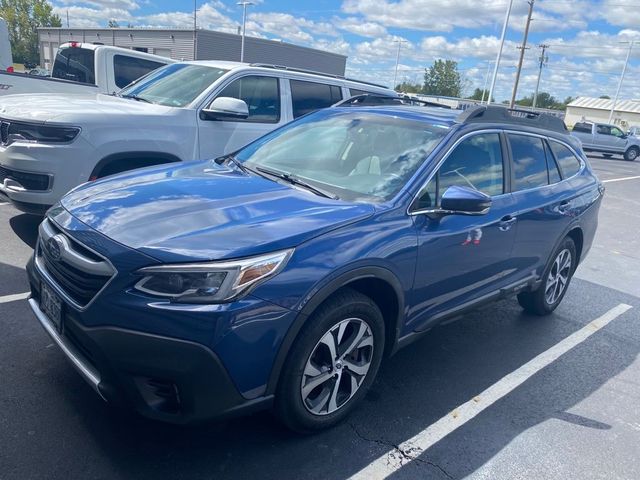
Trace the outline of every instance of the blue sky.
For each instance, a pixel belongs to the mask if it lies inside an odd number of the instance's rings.
[[[347,71],[350,76],[392,85],[398,41],[402,41],[398,80],[421,81],[422,71],[438,58],[458,60],[469,94],[476,87],[482,88],[496,54],[507,0],[447,0],[254,0],[255,5],[248,8],[247,34],[319,48],[347,55]],[[557,97],[614,95],[630,40],[637,40],[620,97],[640,99],[640,0],[536,0],[533,18],[518,97],[532,93],[537,75],[538,44],[549,44],[547,65],[543,70],[541,89]],[[68,9],[71,27],[105,26],[110,18],[122,24],[152,27],[192,27],[193,0],[51,0],[57,12],[64,20]],[[510,97],[528,5],[526,0],[514,0],[512,14],[496,89],[496,100]],[[242,11],[235,1],[219,0],[208,1],[198,0],[198,27],[234,32],[241,23]]]

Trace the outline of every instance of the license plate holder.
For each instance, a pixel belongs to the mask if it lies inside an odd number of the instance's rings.
[[[45,283],[41,281],[40,300],[40,309],[51,322],[57,331],[61,333],[62,331],[62,320],[63,302],[60,296],[50,287]]]

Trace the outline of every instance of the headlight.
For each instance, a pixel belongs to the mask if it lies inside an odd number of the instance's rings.
[[[238,260],[184,264],[176,264],[148,267],[142,269],[136,272],[145,276],[135,286],[136,290],[182,303],[224,303],[237,298],[267,279],[279,273],[284,267],[293,252],[293,249]]]
[[[6,131],[2,133],[4,138],[6,134],[6,140],[3,138],[8,145],[16,141],[24,141],[38,143],[64,143],[73,141],[81,130],[77,127],[71,127],[55,126],[17,122],[10,121]]]

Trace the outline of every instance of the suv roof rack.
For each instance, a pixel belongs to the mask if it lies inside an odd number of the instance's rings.
[[[340,101],[334,104],[333,107],[346,106],[368,106],[391,105],[403,105],[402,98],[394,96],[377,94],[359,94]]]
[[[520,109],[515,109],[499,106],[488,106],[484,105],[469,108],[459,115],[455,121],[466,124],[473,123],[505,123],[517,125],[534,127],[566,134],[568,130],[563,120],[559,118],[549,114]]]
[[[381,88],[390,89],[383,85],[370,82],[345,77],[345,76],[312,70],[286,66],[282,65],[263,63],[251,63],[250,66],[255,67],[267,68],[290,71],[292,72],[312,74],[315,75],[355,82],[362,84],[374,86]]]
[[[409,104],[419,104],[426,107],[434,107],[447,109],[451,109],[451,106],[436,102],[421,99],[417,97],[405,94],[399,96],[401,99]]]

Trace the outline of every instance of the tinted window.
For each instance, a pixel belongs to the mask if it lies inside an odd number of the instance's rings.
[[[234,81],[218,94],[218,97],[229,97],[241,99],[247,104],[249,111],[249,115],[247,119],[242,121],[268,123],[277,123],[280,118],[280,100],[278,79],[274,77],[254,76],[246,76]]]
[[[351,97],[353,96],[370,94],[372,93],[362,90],[351,88],[350,87],[349,92]]]
[[[607,125],[597,125],[596,130],[597,133],[600,134],[607,135],[611,135],[611,127]]]
[[[59,50],[56,56],[51,77],[86,83],[95,84],[94,57],[94,50],[71,47],[67,47]]]
[[[116,87],[123,88],[135,80],[164,65],[163,63],[156,62],[143,59],[120,55],[114,55],[114,70]]]
[[[341,100],[342,100],[341,88],[337,86],[297,80],[290,80],[293,111],[294,119],[305,114],[319,109],[328,107]]]
[[[559,168],[553,156],[549,151],[549,146],[546,146],[545,149],[549,179],[549,183],[553,184],[558,182],[562,180]]]
[[[570,149],[563,145],[554,141],[550,141],[550,147],[560,167],[564,178],[570,177],[576,174],[580,169],[581,163],[576,156],[572,153]]]
[[[592,125],[587,123],[576,123],[573,128],[573,131],[577,132],[590,133],[592,132]]]
[[[465,140],[457,146],[446,159],[439,169],[437,174],[433,177],[422,193],[417,208],[427,208],[439,205],[443,193],[451,186],[463,186],[470,187],[492,196],[502,194],[504,190],[502,152],[499,134],[495,133],[475,135]]]
[[[512,152],[515,182],[514,191],[518,191],[548,185],[547,163],[542,139],[535,137],[520,135],[508,135],[509,140]]]

